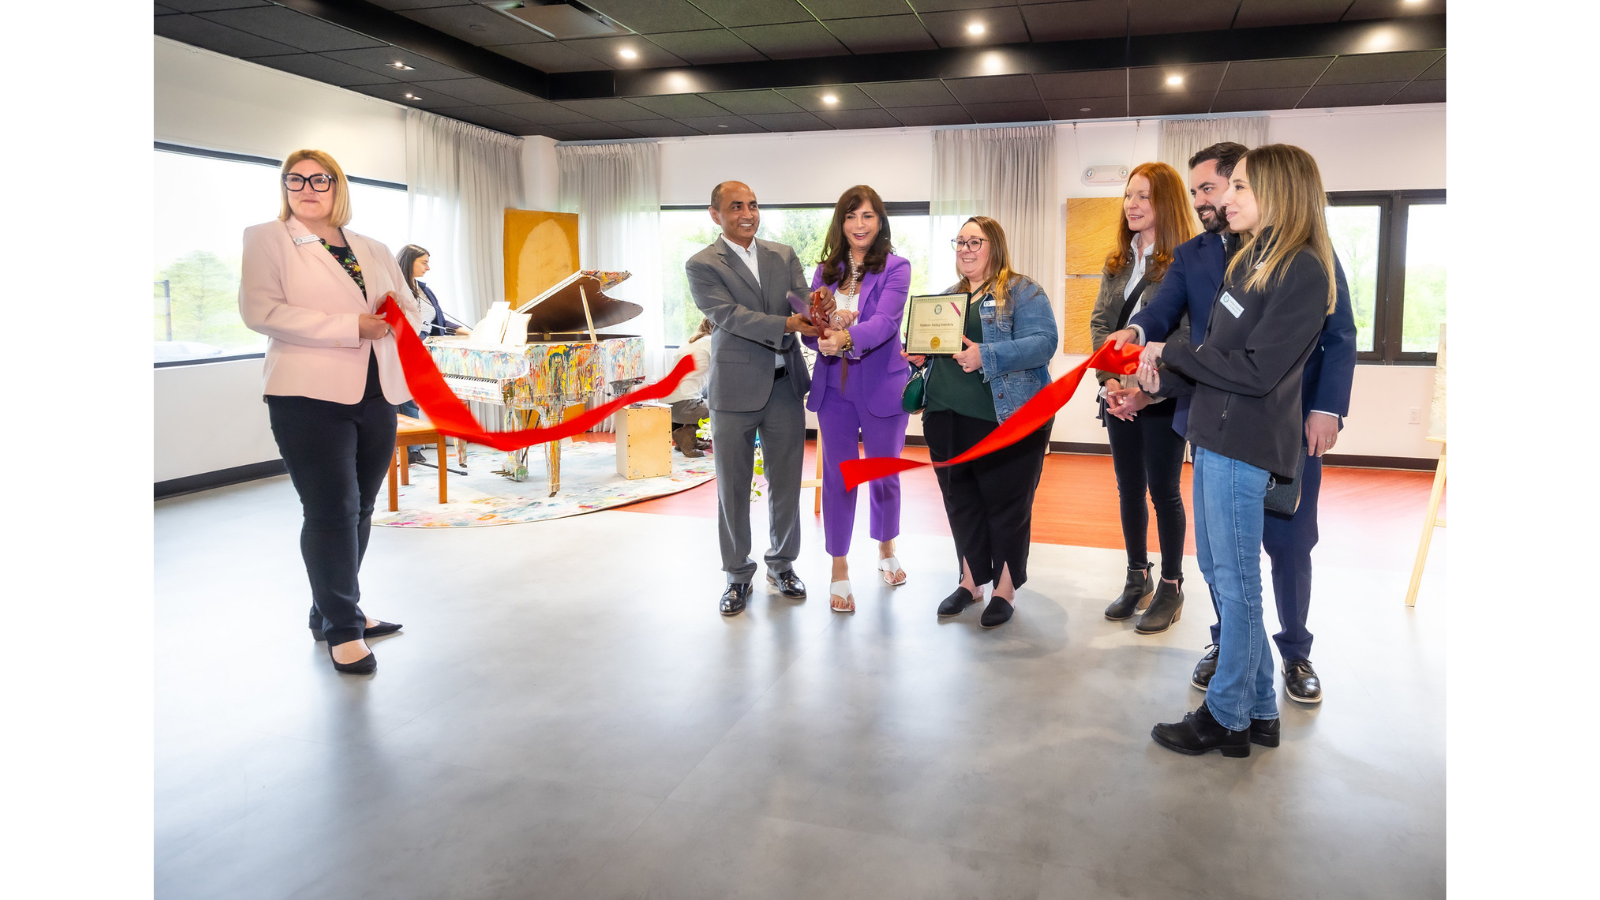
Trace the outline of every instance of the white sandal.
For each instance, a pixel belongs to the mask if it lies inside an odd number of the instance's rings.
[[[897,558],[892,556],[878,561],[877,568],[880,572],[885,583],[891,586],[898,586],[904,584],[907,578]],[[892,578],[897,571],[902,573],[902,577],[897,581]]]
[[[833,612],[842,613],[854,613],[855,607],[850,582],[846,580],[833,582],[830,586],[830,608]],[[849,604],[848,608],[842,607],[835,602],[835,598],[840,598]]]

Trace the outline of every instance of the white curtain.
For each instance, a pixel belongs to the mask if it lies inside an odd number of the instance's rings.
[[[954,253],[949,243],[969,216],[984,215],[997,220],[1005,231],[1015,271],[1029,276],[1048,289],[1055,279],[1056,196],[1054,126],[1046,125],[1004,128],[936,130],[933,134],[933,181],[930,208],[930,272],[935,291],[956,281]]]
[[[1240,116],[1216,118],[1162,121],[1158,147],[1158,160],[1170,165],[1187,178],[1188,160],[1199,150],[1220,142],[1229,141],[1241,144],[1250,149],[1267,143],[1268,116]]]
[[[522,207],[524,194],[520,160],[522,139],[417,110],[406,110],[406,135],[409,229],[412,241],[429,251],[432,270],[425,279],[447,312],[469,325],[479,320],[493,303],[504,299],[503,235],[504,209]]]
[[[631,272],[632,278],[607,292],[609,296],[639,304],[644,312],[618,329],[644,337],[646,375],[653,380],[664,375],[664,302],[659,258],[660,236],[660,146],[654,142],[557,145],[560,209],[579,214],[580,258],[581,268]]]

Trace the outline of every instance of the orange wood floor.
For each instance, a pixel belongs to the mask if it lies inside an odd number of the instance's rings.
[[[1326,564],[1408,571],[1415,555],[1433,479],[1433,472],[1327,467],[1324,474],[1319,503],[1319,541],[1316,559]],[[1114,473],[1110,456],[1053,453],[1047,456],[1034,509],[1033,538],[1035,542],[1113,549],[1122,547]],[[902,474],[902,529],[905,534],[950,535],[933,470],[924,468]],[[683,492],[618,508],[627,512],[714,518],[717,510],[714,481]],[[815,472],[814,442],[807,443],[805,477]],[[1187,508],[1191,492],[1191,466],[1184,466],[1183,494]],[[928,460],[926,447],[906,447],[905,458]],[[1158,545],[1152,510],[1148,544],[1153,558]],[[802,492],[802,512],[811,515],[813,500],[811,489]],[[1195,554],[1192,522],[1184,552]],[[589,439],[612,440],[611,435],[591,435]]]

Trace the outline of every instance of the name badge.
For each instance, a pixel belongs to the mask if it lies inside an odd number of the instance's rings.
[[[995,306],[995,302],[992,297],[983,301],[980,305],[980,309],[993,309]]]
[[[1243,308],[1228,292],[1224,292],[1220,298],[1220,302],[1236,319],[1242,315]]]
[[[317,235],[307,235],[299,237],[293,239],[293,242],[296,246],[309,243],[321,241]]]

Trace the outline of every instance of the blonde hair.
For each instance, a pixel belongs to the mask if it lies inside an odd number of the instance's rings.
[[[292,214],[287,189],[282,182],[282,177],[290,173],[290,169],[301,161],[310,160],[321,166],[333,179],[331,190],[333,194],[332,211],[330,217],[330,225],[341,228],[349,223],[352,216],[346,177],[338,163],[328,153],[313,149],[301,149],[293,152],[284,161],[280,170],[280,221],[286,221]]]
[[[1234,256],[1227,270],[1228,280],[1234,280],[1247,264],[1255,267],[1244,280],[1244,288],[1257,291],[1281,282],[1294,258],[1302,247],[1312,250],[1327,274],[1326,311],[1331,315],[1336,305],[1336,285],[1334,275],[1334,255],[1325,215],[1326,196],[1318,167],[1312,155],[1295,145],[1269,144],[1250,150],[1242,160],[1260,214],[1255,231]],[[1240,173],[1236,167],[1232,176],[1237,179]]]
[[[1011,267],[1005,233],[997,221],[985,216],[972,216],[963,225],[970,223],[978,225],[990,247],[989,266],[983,282],[973,286],[966,277],[957,270],[959,280],[956,288],[958,292],[974,292],[985,284],[989,284],[998,310],[1003,310],[1009,298],[1009,285],[1018,275]]]

